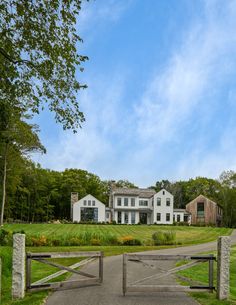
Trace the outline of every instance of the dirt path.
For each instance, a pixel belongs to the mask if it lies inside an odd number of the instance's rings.
[[[98,286],[62,291],[58,291],[52,294],[47,300],[46,305],[155,305],[198,305],[198,303],[185,293],[176,292],[168,293],[129,293],[124,297],[122,294],[122,255],[117,256],[104,258],[104,281],[102,286]],[[149,251],[150,254],[183,254],[190,255],[202,252],[216,250],[216,242],[211,242],[205,244],[176,248],[161,250]],[[137,275],[143,277],[158,272],[153,266],[144,266],[143,264],[133,263],[129,273],[129,279],[132,280],[137,279]],[[160,284],[173,284],[176,282],[171,276],[158,282]],[[85,268],[88,271],[94,272],[97,264],[93,263]],[[166,262],[161,264],[161,268],[166,270],[170,268],[170,263]],[[232,244],[236,244],[236,229],[231,236]]]

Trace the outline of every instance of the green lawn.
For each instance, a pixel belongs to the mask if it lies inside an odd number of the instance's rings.
[[[230,235],[233,229],[225,228],[203,227],[172,226],[142,225],[96,225],[74,224],[5,224],[4,229],[12,231],[17,231],[24,230],[28,236],[44,236],[48,238],[68,240],[82,234],[86,234],[93,233],[104,237],[113,235],[119,238],[126,236],[131,236],[140,240],[145,245],[151,245],[152,241],[151,237],[154,232],[158,230],[172,230],[176,232],[176,238],[177,244],[182,244],[184,245],[202,243],[214,240],[221,235]]]
[[[0,256],[3,261],[2,291],[2,302],[0,302],[1,305],[19,305],[17,304],[26,305],[41,305],[49,292],[45,291],[29,293],[26,293],[26,297],[22,300],[16,301],[11,301],[11,276],[12,268],[11,270],[12,256],[12,247],[0,247]],[[131,252],[145,251],[157,249],[157,247],[151,246],[100,246],[96,247],[92,246],[88,246],[84,247],[33,247],[27,248],[27,252],[56,252],[79,251],[103,251],[105,256],[117,255],[119,254]],[[32,281],[35,281],[45,277],[59,270],[54,267],[46,265],[36,262],[32,262]],[[65,259],[55,260],[55,261],[67,266],[79,261],[73,258],[71,259]],[[55,280],[60,280],[63,278],[61,277]]]
[[[174,230],[176,233],[177,243],[184,245],[200,243],[215,240],[218,236],[231,234],[232,230],[227,228],[196,227],[176,226],[148,226],[136,225],[132,226],[122,225],[90,225],[68,224],[16,224],[12,225],[5,225],[4,228],[11,231],[17,231],[24,230],[27,235],[50,236],[54,236],[59,239],[61,238],[65,239],[80,233],[81,232],[100,232],[100,234],[114,234],[118,237],[130,235],[141,240],[144,245],[140,246],[91,246],[69,247],[35,247],[27,248],[27,251],[34,252],[74,251],[103,251],[105,256],[114,255],[130,252],[134,252],[145,251],[164,248],[163,246],[149,246],[152,234],[158,230]],[[11,263],[12,247],[0,247],[0,255],[3,260],[2,302],[2,305],[18,304],[25,305],[41,305],[48,292],[27,293],[25,300],[15,301],[11,301]],[[33,281],[46,276],[56,271],[53,267],[49,267],[45,265],[34,263],[32,266]],[[68,265],[74,263],[74,261],[65,260],[62,262]]]
[[[216,293],[191,293],[192,296],[197,299],[198,302],[203,305],[231,305],[236,304],[236,287],[235,283],[236,279],[236,246],[231,247],[231,252],[230,275],[230,297],[228,301],[220,301],[216,299]],[[203,284],[208,284],[208,265],[207,263],[203,263],[201,264],[193,267],[179,272],[179,274],[183,276],[199,282]],[[215,262],[214,279],[214,284],[216,287],[216,264]]]

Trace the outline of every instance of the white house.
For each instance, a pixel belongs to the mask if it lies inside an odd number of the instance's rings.
[[[157,193],[153,196],[153,222],[151,223],[164,224],[173,224],[173,195],[164,189],[163,189]]]
[[[78,199],[78,195],[77,193],[72,193],[71,195],[72,213],[72,218],[73,222],[78,222],[82,221],[89,222],[87,221],[100,222],[105,222],[106,220],[106,209],[105,204],[104,204],[100,201],[90,194],[86,196],[79,200]],[[77,198],[76,199],[76,194],[77,194]]]
[[[116,188],[111,191],[109,202],[109,206],[111,210],[112,214],[112,219],[116,221],[119,224],[155,224],[153,223],[162,224],[173,224],[173,195],[164,189],[157,193],[152,189],[124,188]]]
[[[116,221],[117,224],[173,224],[173,222],[191,222],[191,215],[183,209],[174,209],[174,202],[173,195],[164,189],[156,193],[154,189],[126,188],[112,188],[109,198],[109,207],[108,207],[90,194],[78,200],[78,193],[71,193],[71,219],[75,222],[87,222],[91,221],[96,222],[107,222]]]
[[[173,221],[176,222],[186,222],[190,224],[191,222],[191,214],[189,213],[184,209],[174,209],[173,212]]]

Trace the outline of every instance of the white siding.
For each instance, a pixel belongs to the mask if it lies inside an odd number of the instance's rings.
[[[176,223],[179,215],[180,219],[178,222],[184,222],[184,212],[179,212],[181,211],[175,212],[174,210],[173,214],[174,216],[174,220]]]
[[[163,189],[154,195],[153,214],[153,223],[162,224],[173,224],[173,195],[164,189]],[[161,200],[161,205],[159,206],[157,206],[157,198],[160,198]],[[161,220],[159,221],[157,221],[157,213],[160,213],[161,215]],[[166,219],[166,216],[168,213],[170,217],[168,222]],[[167,199],[171,200],[170,201],[170,206],[167,206]]]
[[[73,222],[75,221],[80,222],[81,220],[81,208],[85,207],[94,208],[98,208],[98,222],[105,222],[106,220],[105,209],[105,205],[93,196],[89,194],[75,203],[73,205]],[[90,206],[88,206],[88,201],[92,202]],[[86,207],[84,204],[84,200],[86,200]],[[93,204],[94,201],[95,203],[95,205],[91,205]]]

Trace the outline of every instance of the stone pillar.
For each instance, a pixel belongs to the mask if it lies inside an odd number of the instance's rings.
[[[229,276],[230,256],[230,247],[231,241],[230,237],[226,236],[222,236],[218,238],[218,246],[217,267],[217,297],[219,300],[223,300],[228,298],[229,292]]]
[[[24,298],[25,294],[25,235],[23,234],[14,234],[13,237],[13,255],[12,276],[12,297],[15,298]]]

